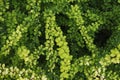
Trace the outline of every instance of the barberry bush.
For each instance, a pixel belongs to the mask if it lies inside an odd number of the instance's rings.
[[[119,80],[120,78],[120,0],[0,0],[0,80]]]

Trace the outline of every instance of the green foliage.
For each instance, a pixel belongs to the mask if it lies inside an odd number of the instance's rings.
[[[120,67],[119,69],[120,63],[120,0],[0,0],[0,80],[119,80],[120,78]]]

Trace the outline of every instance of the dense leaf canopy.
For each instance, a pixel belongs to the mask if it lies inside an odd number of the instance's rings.
[[[120,20],[120,0],[0,0],[0,80],[119,80],[120,78]]]

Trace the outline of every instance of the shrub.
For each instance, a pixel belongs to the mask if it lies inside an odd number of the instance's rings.
[[[116,80],[120,79],[120,71],[119,67],[120,63],[120,5],[120,0],[80,0],[1,0],[0,3],[0,79],[11,80]]]

